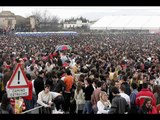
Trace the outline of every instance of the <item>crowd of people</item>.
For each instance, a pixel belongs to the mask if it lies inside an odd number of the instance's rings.
[[[7,98],[7,85],[9,80],[17,65],[19,63],[24,70],[29,83],[29,96],[21,97],[23,100],[23,112],[34,108],[38,106],[43,106],[42,109],[39,109],[39,113],[44,114],[53,114],[56,108],[57,113],[70,114],[159,114],[160,112],[159,105],[160,107],[160,34],[142,33],[112,33],[106,34],[80,34],[77,36],[72,35],[64,36],[66,35],[35,36],[0,36],[0,97],[1,105],[0,110],[2,114],[17,114],[14,110],[14,100],[17,98]],[[72,46],[71,50],[54,51],[57,45],[65,45],[63,44]]]

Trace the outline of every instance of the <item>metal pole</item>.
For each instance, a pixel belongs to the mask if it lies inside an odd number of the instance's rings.
[[[44,106],[39,106],[34,108],[21,113],[22,114],[24,114],[35,110],[43,107]]]

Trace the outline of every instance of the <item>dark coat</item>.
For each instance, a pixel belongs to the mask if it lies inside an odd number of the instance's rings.
[[[44,90],[44,82],[42,77],[38,76],[35,80],[34,82],[34,86],[37,97],[39,93],[40,92],[43,90]]]
[[[7,82],[9,81],[12,75],[13,71],[9,71],[5,73],[4,76],[3,80],[4,88],[6,89]]]
[[[112,100],[112,105],[110,110],[108,114],[125,114],[123,113],[128,112],[128,107],[129,107],[125,99],[119,95],[116,95]]]
[[[127,82],[124,82],[121,84],[125,86],[125,91],[124,91],[126,94],[130,96],[131,93],[130,86]]]
[[[58,81],[57,79],[57,82],[53,91],[56,92],[58,92],[59,93],[64,91],[65,89],[65,85],[64,81],[63,81],[59,79]]]

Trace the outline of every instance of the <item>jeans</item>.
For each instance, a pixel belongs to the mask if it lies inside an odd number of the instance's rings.
[[[93,112],[92,109],[92,105],[90,100],[86,100],[83,111],[83,114],[91,114]]]

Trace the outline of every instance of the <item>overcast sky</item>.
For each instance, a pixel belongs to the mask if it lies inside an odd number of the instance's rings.
[[[103,16],[112,15],[160,15],[160,7],[123,7],[121,6],[117,7],[111,6],[113,7],[106,6],[100,7],[96,6],[92,7],[93,6],[85,7],[72,7],[68,6],[62,7],[50,6],[44,7],[46,6],[40,6],[36,7],[32,6],[18,7],[12,7],[14,6],[7,7],[1,6],[0,9],[0,13],[3,9],[3,11],[8,11],[8,10],[12,12],[16,15],[20,15],[24,17],[29,17],[27,16],[32,15],[32,12],[36,11],[40,11],[42,12],[46,10],[47,10],[49,16],[50,15],[55,15],[59,17],[61,19],[65,19],[73,17],[77,17],[82,16],[87,18],[91,20],[96,20],[102,18]]]

